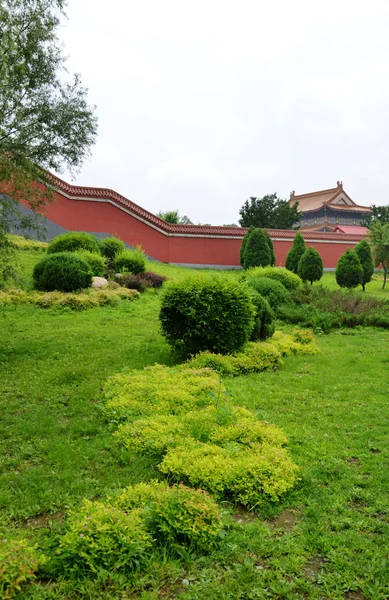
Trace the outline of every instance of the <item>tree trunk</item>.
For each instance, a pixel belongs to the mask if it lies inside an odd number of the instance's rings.
[[[384,279],[382,289],[386,288],[385,287],[387,275],[387,269],[388,268],[384,267]]]

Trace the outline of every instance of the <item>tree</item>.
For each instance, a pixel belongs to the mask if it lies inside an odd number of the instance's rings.
[[[0,197],[0,233],[3,249],[6,244],[6,236],[14,227],[35,228],[39,225],[36,215],[24,216],[19,207],[19,200],[26,200],[33,211],[37,211],[52,197],[50,169],[59,172],[66,168],[75,173],[89,153],[97,132],[97,123],[93,108],[89,107],[86,100],[86,92],[77,74],[69,84],[64,82],[66,60],[63,55],[57,33],[67,0],[0,0],[0,190],[4,193]]]
[[[382,224],[380,221],[376,221],[371,227],[370,236],[370,241],[372,245],[375,264],[377,267],[381,265],[384,271],[384,279],[382,289],[384,289],[386,284],[387,274],[389,267],[389,223]]]
[[[270,265],[271,261],[271,255],[267,238],[263,230],[259,229],[255,229],[248,238],[244,251],[244,269],[246,270],[253,267]]]
[[[358,255],[349,249],[347,249],[345,253],[340,257],[335,271],[336,280],[339,286],[349,288],[353,288],[362,283],[363,271]]]
[[[293,244],[287,255],[285,265],[288,270],[298,274],[298,265],[301,258],[306,250],[306,246],[304,238],[300,232],[297,232],[293,242]]]
[[[166,222],[172,224],[180,224],[189,225],[193,224],[191,220],[185,215],[181,217],[178,210],[173,210],[169,211],[159,211],[157,214],[158,217],[162,219]]]
[[[383,206],[379,206],[373,205],[371,206],[372,212],[364,217],[365,218],[361,221],[361,225],[370,228],[376,221],[380,221],[382,224],[389,223],[389,205]]]
[[[321,256],[313,247],[308,247],[307,249],[301,258],[298,265],[298,274],[304,282],[309,281],[312,285],[314,281],[319,281],[323,274],[323,264]]]
[[[277,229],[292,229],[300,221],[300,214],[298,210],[298,202],[291,207],[288,201],[280,198],[275,194],[269,194],[261,198],[252,197],[244,203],[239,212],[240,216],[239,222],[242,227],[248,227],[252,225],[258,228]]]
[[[374,266],[370,246],[366,240],[363,240],[355,246],[354,251],[357,255],[360,261],[361,266],[363,271],[362,280],[362,286],[364,292],[365,290],[365,284],[370,282],[374,271]]]
[[[254,226],[250,226],[247,233],[245,235],[242,240],[242,244],[240,250],[240,264],[244,269],[244,258],[245,248],[248,240],[251,234],[255,231],[255,227]]]
[[[270,266],[274,266],[276,262],[276,257],[275,255],[273,242],[268,231],[264,229],[263,231],[266,237],[267,242],[269,247],[270,255]]]

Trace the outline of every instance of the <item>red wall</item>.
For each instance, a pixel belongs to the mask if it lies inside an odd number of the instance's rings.
[[[132,246],[141,245],[148,255],[162,262],[178,263],[196,265],[239,266],[239,254],[243,232],[237,229],[234,236],[228,235],[224,238],[219,227],[214,236],[208,233],[201,235],[168,233],[161,231],[126,212],[117,206],[106,201],[87,200],[79,199],[75,200],[69,199],[60,192],[56,192],[54,201],[46,209],[45,214],[50,220],[68,230],[102,232],[118,237]],[[359,236],[346,236],[342,234],[328,234],[315,234],[311,232],[302,232],[308,244],[316,248],[321,254],[325,268],[335,268],[339,258],[347,248],[352,248],[363,237]],[[284,265],[287,253],[291,247],[293,232],[283,231],[269,231],[274,243],[277,266]]]

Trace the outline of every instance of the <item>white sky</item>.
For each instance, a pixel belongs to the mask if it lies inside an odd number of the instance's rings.
[[[224,224],[238,222],[239,210],[247,197],[276,192],[285,198],[293,188],[297,194],[335,186],[339,179],[355,202],[363,204],[388,204],[389,126],[389,0],[80,0],[68,0],[68,19],[61,30],[70,72],[80,72],[91,103],[98,105],[99,136],[91,158],[84,165],[75,182],[84,185],[110,187],[151,211],[178,209],[195,223]]]

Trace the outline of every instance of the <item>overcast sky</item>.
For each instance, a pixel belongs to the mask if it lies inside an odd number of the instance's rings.
[[[389,203],[389,1],[381,0],[185,0],[68,0],[68,19],[61,29],[70,71],[80,73],[91,103],[96,104],[99,123],[98,141],[75,181],[81,185],[110,187],[152,212],[177,208],[195,223],[224,224],[238,222],[239,210],[247,197],[276,192],[282,197],[335,186],[339,179],[355,202],[366,205]]]

